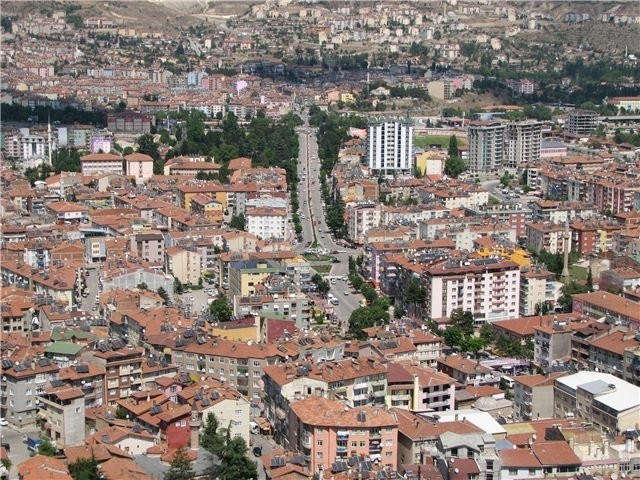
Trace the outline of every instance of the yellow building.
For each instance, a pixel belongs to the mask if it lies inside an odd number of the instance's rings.
[[[349,92],[345,92],[340,94],[340,101],[346,104],[350,104],[355,103],[356,100],[353,94]]]
[[[212,336],[233,341],[245,342],[249,341],[260,342],[260,322],[258,317],[255,317],[255,324],[240,324],[236,322],[221,322],[216,325],[212,326],[210,331]]]
[[[439,176],[443,175],[445,161],[447,156],[445,151],[439,150],[428,150],[417,155],[416,156],[416,169],[423,175],[435,175]]]
[[[486,248],[486,247],[475,251],[476,254],[481,257],[489,257],[495,255],[499,255],[516,263],[521,268],[531,265],[531,261],[529,252],[520,248],[512,248],[494,247]]]

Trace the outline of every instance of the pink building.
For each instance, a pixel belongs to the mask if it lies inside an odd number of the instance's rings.
[[[290,438],[292,446],[311,458],[311,471],[322,476],[322,472],[336,474],[347,470],[349,457],[360,456],[371,461],[380,469],[387,467],[395,471],[397,467],[397,451],[398,423],[395,415],[381,407],[369,407],[351,408],[339,401],[313,396],[294,402],[290,408]]]
[[[125,156],[126,174],[135,178],[137,184],[143,183],[153,176],[153,165],[154,161],[153,158],[148,155],[140,153],[132,153],[132,154]]]

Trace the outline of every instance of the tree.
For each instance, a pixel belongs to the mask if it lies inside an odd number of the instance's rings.
[[[389,317],[388,312],[378,306],[373,305],[369,307],[360,307],[353,311],[349,319],[349,334],[358,339],[363,340],[367,338],[367,335],[362,330],[377,325],[383,325],[389,323]]]
[[[495,337],[495,331],[493,325],[489,324],[490,323],[486,323],[481,326],[479,333],[480,334],[480,338],[484,339],[486,343],[489,343],[493,341]]]
[[[180,280],[176,277],[175,279],[174,277],[174,289],[175,293],[179,295],[183,293],[184,293],[184,286]]]
[[[38,454],[41,455],[53,457],[57,454],[57,449],[50,440],[45,438],[39,445],[38,448]]]
[[[457,178],[460,174],[464,172],[467,168],[465,162],[461,158],[457,157],[450,157],[445,160],[445,166],[444,171],[446,175],[452,178]]]
[[[79,458],[76,462],[69,464],[69,470],[71,477],[75,480],[102,480],[105,478],[100,473],[96,459],[92,455],[92,458]]]
[[[169,296],[167,291],[162,287],[162,286],[158,288],[157,293],[163,300],[163,304],[166,305],[168,304],[169,300]]]
[[[247,447],[243,437],[235,437],[228,440],[221,455],[219,464],[214,467],[215,476],[221,480],[233,480],[257,478],[257,468],[256,463],[251,460],[247,455]]]
[[[228,298],[223,294],[222,294],[210,304],[209,310],[211,314],[215,320],[221,322],[225,322],[230,320],[233,314],[233,308],[229,302]]]
[[[158,147],[155,143],[152,135],[148,134],[144,134],[137,138],[138,148],[138,152],[148,155],[155,160],[159,159],[160,155],[158,151]]]
[[[317,286],[318,290],[318,291],[322,296],[326,296],[330,289],[330,285],[328,281],[323,278],[320,274],[317,273],[312,276],[311,281],[313,283]]]
[[[448,156],[457,158],[460,157],[458,143],[456,135],[451,135],[449,140],[448,151]]]
[[[461,309],[457,309],[452,312],[450,319],[450,323],[454,326],[459,328],[462,334],[466,337],[471,337],[474,332],[474,319],[473,314],[469,311],[464,311]]]
[[[404,299],[407,304],[412,304],[414,314],[418,314],[418,305],[422,306],[426,299],[426,291],[421,281],[417,278],[412,278],[405,292]]]
[[[588,288],[584,285],[582,285],[573,280],[570,283],[566,284],[562,287],[562,294],[558,301],[559,306],[561,306],[566,313],[572,311],[572,307],[573,295],[577,294],[588,293]]]
[[[245,219],[244,214],[240,213],[242,214],[232,216],[232,217],[229,223],[230,228],[232,228],[243,231],[245,228],[245,223],[246,223]]]
[[[148,290],[148,285],[144,282],[140,282],[142,283],[137,284],[137,288],[140,290]]]
[[[200,436],[200,446],[220,458],[225,446],[225,437],[221,434],[220,429],[219,421],[214,413],[208,413],[203,430]]]
[[[464,342],[464,337],[460,329],[454,326],[450,326],[443,332],[442,336],[446,345],[450,347],[461,347]]]
[[[586,281],[586,287],[588,291],[589,292],[593,292],[593,276],[591,266],[589,265]]]
[[[191,480],[195,479],[195,473],[192,467],[188,456],[184,448],[179,448],[175,453],[169,469],[163,476],[163,480]]]
[[[465,343],[465,350],[471,353],[475,356],[477,356],[477,353],[485,347],[486,343],[484,339],[479,337],[474,336],[467,339]]]
[[[513,177],[509,172],[504,172],[504,173],[500,178],[499,180],[502,186],[504,187],[508,187],[510,184]]]

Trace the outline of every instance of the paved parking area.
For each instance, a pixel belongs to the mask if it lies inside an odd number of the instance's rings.
[[[34,429],[23,429],[24,431],[19,431],[11,427],[0,427],[0,435],[2,443],[7,443],[10,445],[9,458],[12,464],[9,474],[9,480],[18,480],[17,464],[18,465],[30,457],[30,453],[22,439],[25,434],[37,438],[39,437],[39,433]]]

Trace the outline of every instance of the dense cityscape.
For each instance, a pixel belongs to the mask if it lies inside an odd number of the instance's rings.
[[[457,0],[356,1],[256,0],[6,1],[0,15],[0,435],[0,478],[11,480],[543,480],[640,480],[640,11],[636,2]]]

